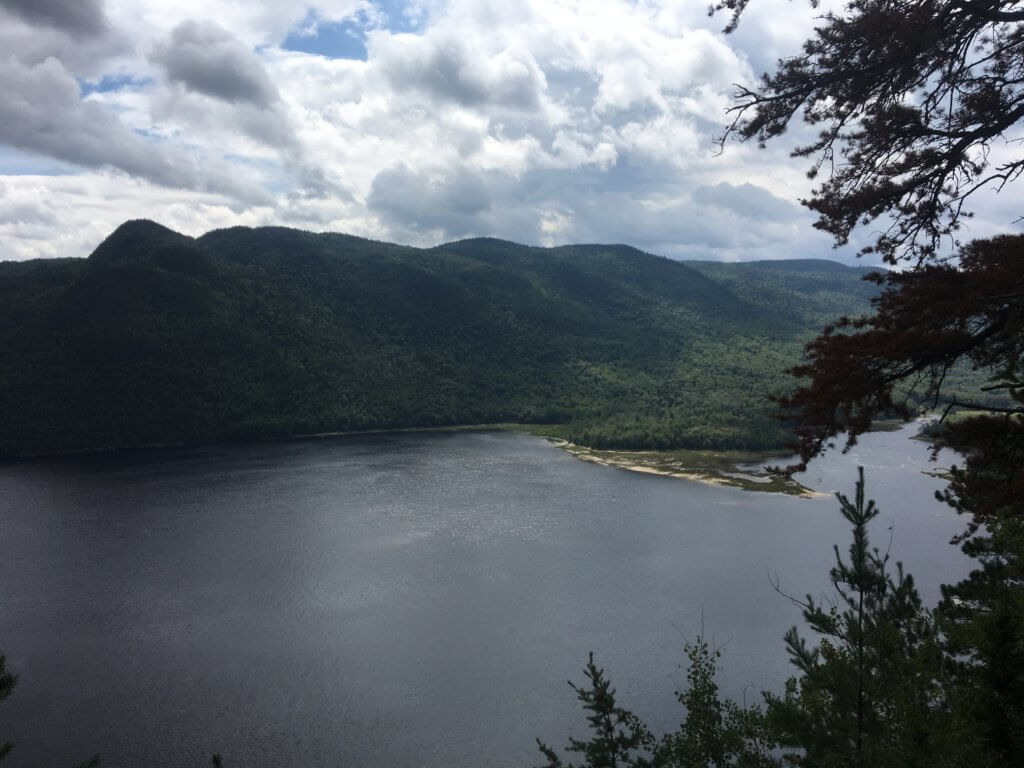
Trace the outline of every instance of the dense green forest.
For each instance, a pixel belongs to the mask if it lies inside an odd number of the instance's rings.
[[[552,431],[595,448],[765,448],[781,446],[788,438],[765,396],[791,386],[784,371],[799,359],[803,343],[838,313],[864,313],[875,286],[860,279],[869,270],[820,261],[730,264],[682,263],[621,246],[529,247],[492,239],[467,240],[419,250],[337,234],[315,234],[280,228],[232,228],[190,239],[149,221],[132,221],[119,228],[87,258],[0,264],[0,455],[11,456],[131,446],[279,436],[318,432],[512,422],[560,425]]]

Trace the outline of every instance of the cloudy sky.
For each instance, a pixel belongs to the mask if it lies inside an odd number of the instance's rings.
[[[725,260],[815,256],[849,258],[809,226],[813,217],[796,203],[809,184],[785,141],[767,151],[733,143],[718,157],[713,138],[721,132],[733,83],[749,83],[780,56],[796,52],[815,21],[806,3],[756,0],[736,34],[722,36],[723,17],[707,18],[708,0],[409,0],[0,0],[0,259],[86,255],[122,220],[146,217],[193,236],[223,226],[277,224],[424,245],[481,234],[530,243],[623,242],[666,256]],[[996,221],[972,224],[987,232],[1017,218],[1006,204],[996,208]]]

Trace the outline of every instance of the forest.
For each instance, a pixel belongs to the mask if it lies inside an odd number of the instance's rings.
[[[88,258],[0,264],[0,455],[7,457],[141,446],[255,439],[315,433],[500,423],[549,424],[551,433],[595,448],[778,448],[790,437],[765,395],[786,393],[792,384],[784,371],[799,361],[803,344],[830,319],[865,311],[878,288],[862,279],[871,270],[820,260],[723,264],[671,261],[624,246],[582,245],[545,249],[489,239],[466,240],[421,250],[336,234],[316,234],[279,228],[218,230],[192,239],[145,220],[119,226]]]

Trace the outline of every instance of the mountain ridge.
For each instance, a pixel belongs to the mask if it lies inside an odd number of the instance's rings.
[[[763,448],[780,446],[786,438],[763,395],[789,386],[784,370],[798,360],[801,346],[818,328],[826,297],[840,294],[847,306],[866,310],[871,291],[855,268],[803,265],[799,281],[777,269],[679,262],[620,245],[527,246],[490,238],[475,238],[423,249],[336,233],[314,233],[279,227],[218,229],[193,239],[145,219],[118,226],[88,258],[0,269],[0,456],[283,436],[306,433],[507,422],[546,423],[561,436],[597,447]]]

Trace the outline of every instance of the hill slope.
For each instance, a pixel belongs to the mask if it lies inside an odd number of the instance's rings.
[[[871,288],[857,271],[826,262],[798,262],[781,269],[755,265],[687,265],[621,246],[586,245],[544,249],[487,239],[467,240],[421,250],[336,234],[315,234],[279,228],[232,228],[191,239],[146,220],[124,223],[87,259],[0,264],[0,455],[10,456],[150,444],[277,436],[312,432],[502,422],[562,423],[565,436],[598,447],[775,447],[785,439],[763,395],[789,385],[783,373],[838,296],[844,311],[866,308]]]

